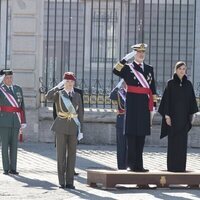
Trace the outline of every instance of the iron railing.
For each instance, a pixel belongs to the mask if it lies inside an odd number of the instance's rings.
[[[78,87],[84,90],[84,97],[85,105],[91,107],[111,107],[112,104],[109,98],[109,93],[119,80],[112,72],[113,65],[127,53],[131,51],[131,46],[136,43],[143,42],[148,44],[148,49],[145,62],[151,64],[154,68],[157,85],[158,94],[161,96],[166,83],[173,73],[173,66],[178,60],[182,60],[186,62],[188,66],[188,73],[189,77],[195,85],[196,95],[199,95],[199,86],[194,78],[198,66],[194,65],[195,58],[196,18],[196,0],[103,0],[44,0],[44,23],[43,32],[44,36],[43,63],[43,76],[39,79],[42,83],[43,87],[41,91],[46,91],[62,80],[62,76],[65,71],[72,71],[76,74]],[[1,68],[9,68],[10,52],[10,12],[10,0],[0,0],[0,56]]]
[[[179,60],[184,60],[190,67],[188,73],[192,77],[195,70],[194,64],[195,24],[196,12],[195,8],[196,0],[190,0],[185,1],[175,0],[143,0],[139,1],[123,0],[107,0],[103,1],[99,0],[82,1],[78,0],[63,1],[49,0],[45,2],[45,15],[44,13],[45,23],[44,31],[45,37],[45,50],[46,48],[44,77],[46,80],[46,88],[47,90],[59,82],[64,71],[74,71],[77,77],[77,86],[84,90],[84,98],[85,102],[89,107],[110,106],[109,93],[118,81],[117,77],[113,76],[112,69],[115,63],[119,60],[127,53],[131,51],[131,45],[140,42],[144,42],[148,44],[148,53],[146,57],[146,62],[154,66],[155,70],[155,77],[157,81],[158,92],[161,96],[166,82],[173,75],[173,66]],[[50,53],[51,46],[52,44],[52,53]],[[192,48],[192,52],[187,50]],[[60,53],[57,52],[60,47]]]

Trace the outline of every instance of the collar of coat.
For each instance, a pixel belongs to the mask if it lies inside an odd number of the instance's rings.
[[[176,73],[175,73],[173,77],[173,78],[175,81],[176,82],[179,84],[183,84],[186,83],[187,79],[187,77],[185,74],[182,79],[183,80],[180,79]]]

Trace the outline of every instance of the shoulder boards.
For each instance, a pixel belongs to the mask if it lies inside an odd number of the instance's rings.
[[[121,70],[124,66],[124,65],[119,62],[113,67],[116,69],[116,70],[120,72]]]

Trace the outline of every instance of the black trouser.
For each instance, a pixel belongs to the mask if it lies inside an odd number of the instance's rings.
[[[145,136],[127,136],[128,152],[128,167],[132,170],[139,170],[143,169],[143,152],[145,140]]]
[[[118,169],[126,169],[127,167],[127,153],[126,138],[124,134],[123,133],[123,129],[121,128],[116,128],[116,132],[117,136],[116,134],[117,144],[117,161]]]
[[[167,161],[167,169],[168,171],[177,172],[184,172],[186,169],[187,148],[188,134],[186,133],[182,133],[184,134],[178,134],[168,135],[168,144]]]

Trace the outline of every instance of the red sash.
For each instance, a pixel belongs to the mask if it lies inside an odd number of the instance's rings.
[[[125,114],[125,109],[118,109],[117,114]]]
[[[10,94],[2,87],[0,85],[0,89],[7,99],[11,105],[12,106],[1,106],[1,111],[10,112],[16,112],[17,115],[19,120],[20,124],[25,122],[25,117],[24,112],[19,106],[14,97]]]
[[[137,87],[135,86],[127,85],[127,92],[141,94],[147,94],[149,97],[149,110],[152,111],[153,111],[153,99],[152,92],[150,88]]]
[[[7,106],[0,106],[0,111],[7,112],[11,112],[11,113],[15,112],[20,113],[20,115],[21,123],[25,123],[25,119],[24,112],[21,108],[17,107]]]

